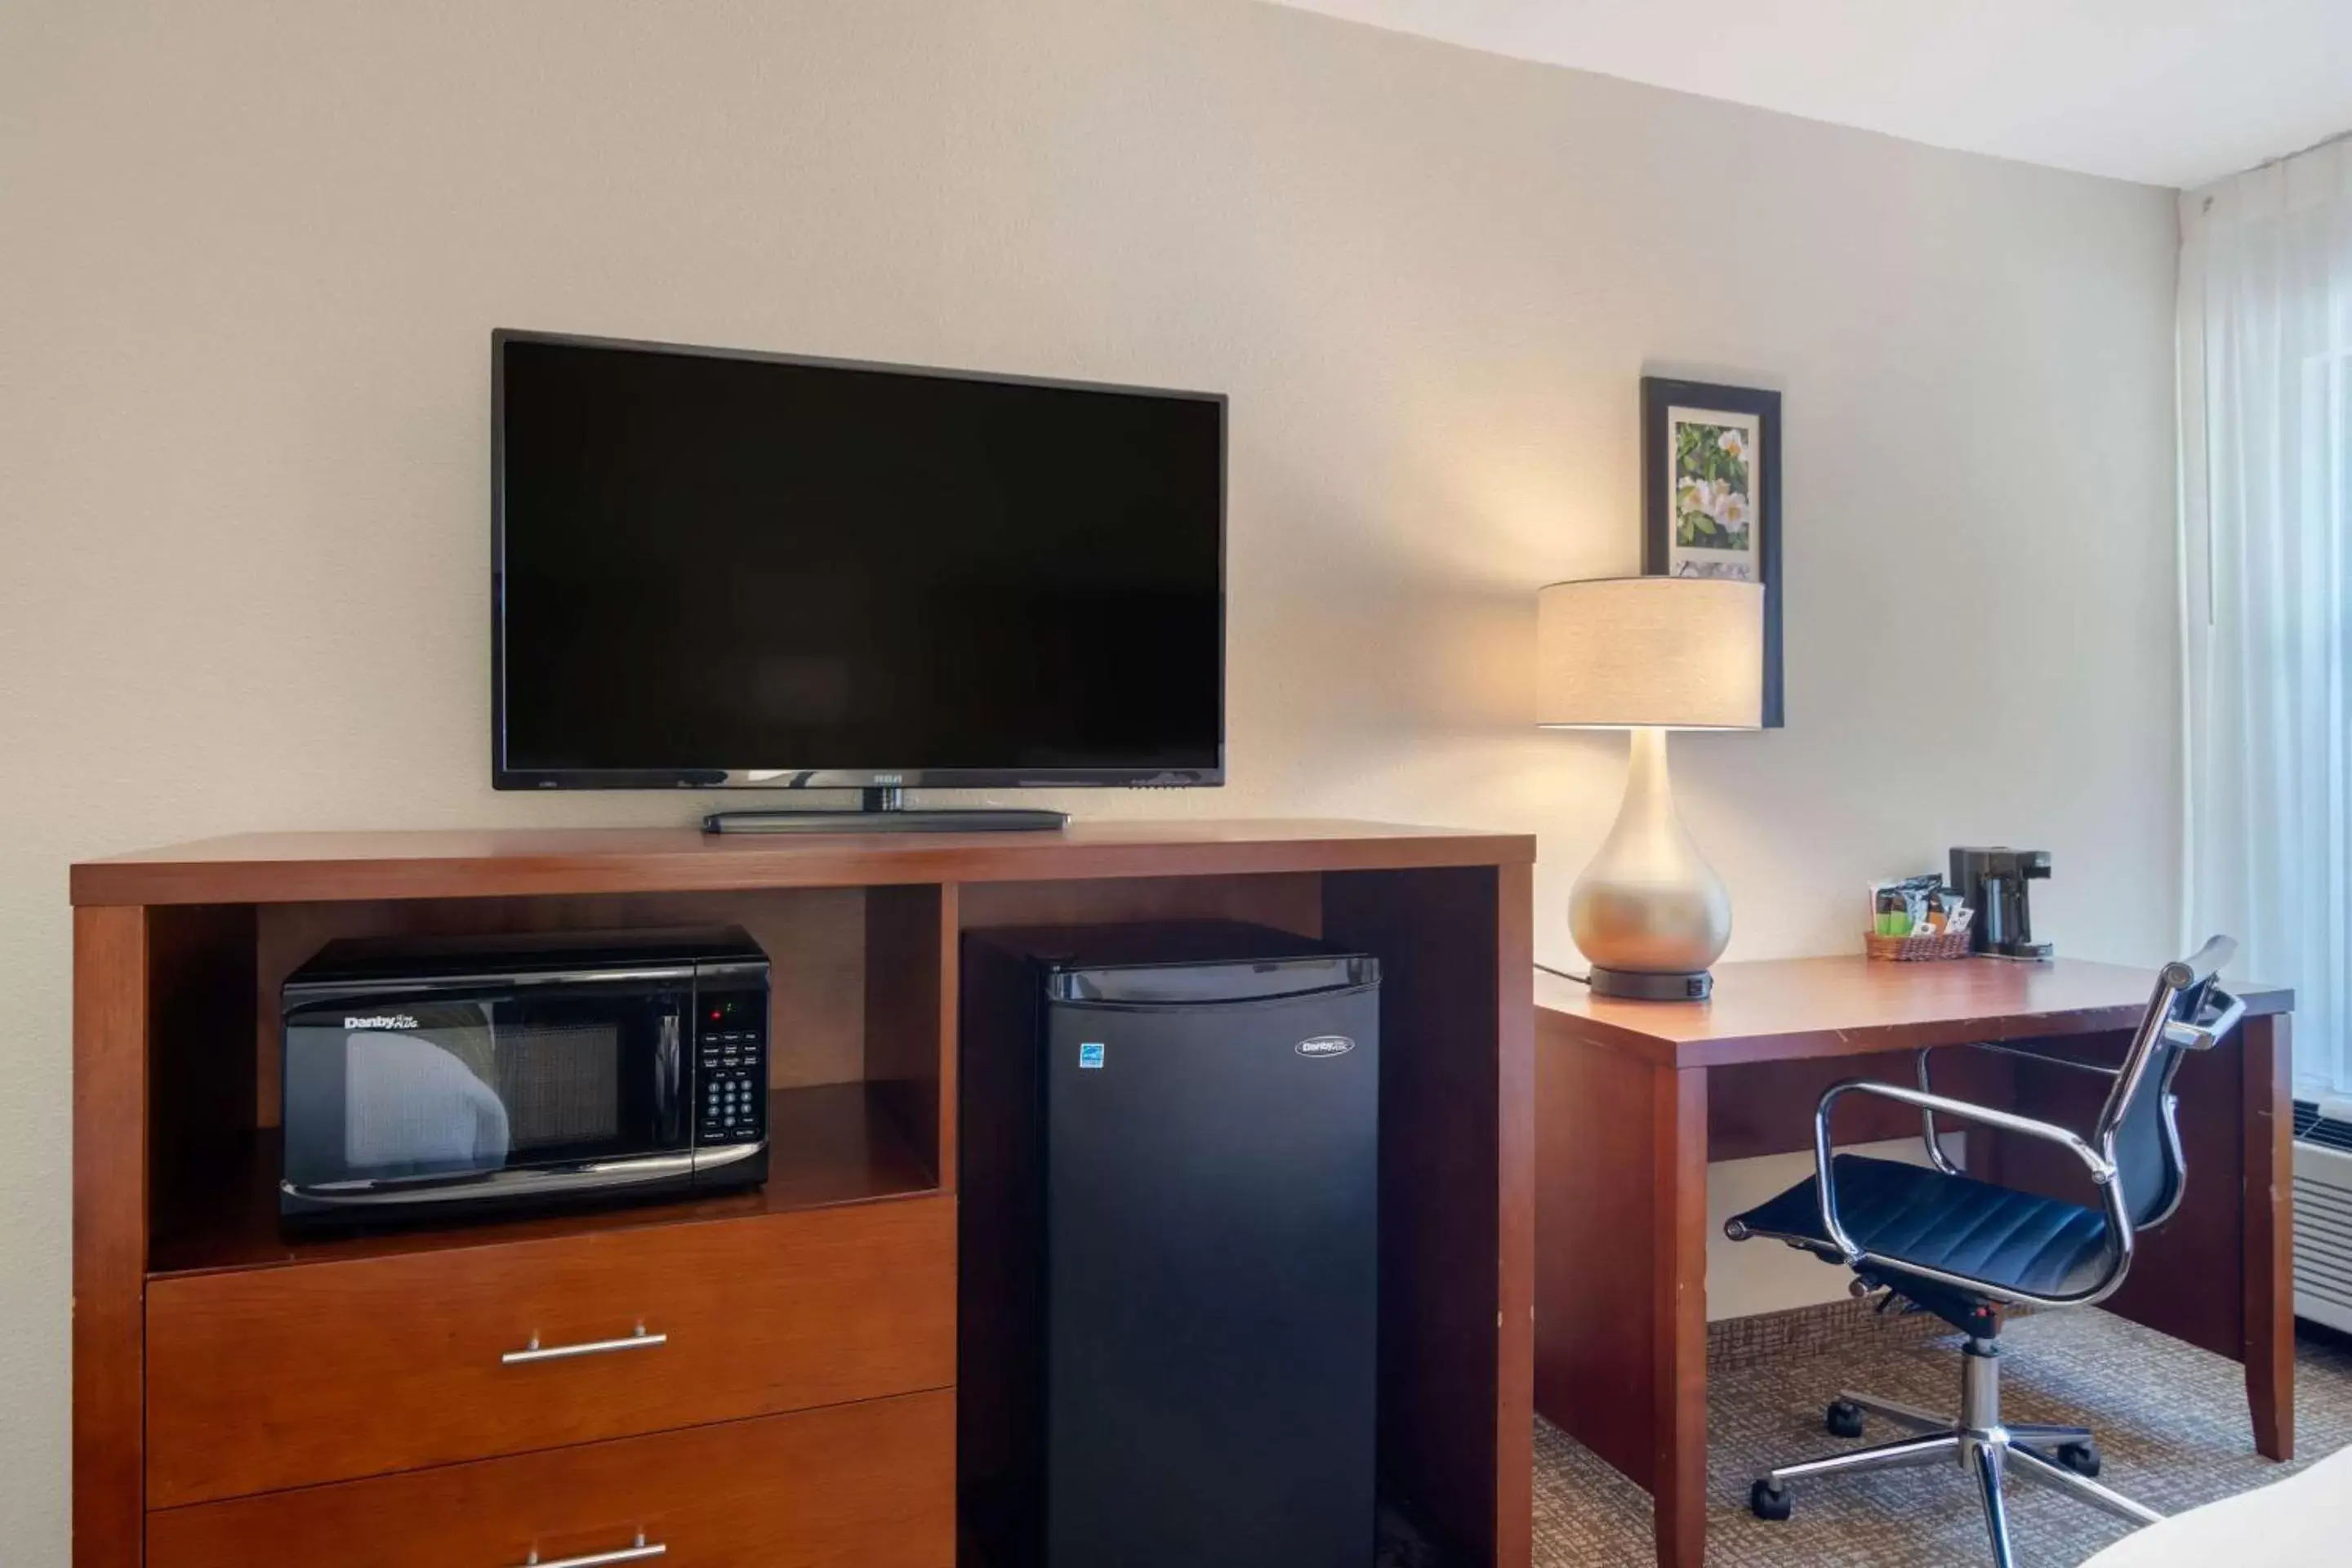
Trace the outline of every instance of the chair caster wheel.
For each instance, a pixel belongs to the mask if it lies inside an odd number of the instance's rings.
[[[2055,1457],[2061,1464],[2073,1472],[2086,1479],[2098,1477],[2102,1467],[2099,1452],[2092,1442],[2063,1444],[2056,1451]]]
[[[1863,1436],[1864,1430],[1864,1413],[1859,1406],[1845,1401],[1835,1401],[1827,1405],[1824,1424],[1827,1431],[1832,1436],[1842,1438],[1852,1439]]]
[[[1756,1480],[1751,1487],[1749,1504],[1751,1510],[1758,1519],[1775,1521],[1789,1520],[1791,1510],[1791,1499],[1788,1489],[1774,1485],[1768,1478]]]

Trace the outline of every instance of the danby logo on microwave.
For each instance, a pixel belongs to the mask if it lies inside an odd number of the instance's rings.
[[[1310,1058],[1325,1058],[1341,1056],[1354,1050],[1356,1043],[1351,1037],[1339,1035],[1323,1035],[1307,1038],[1297,1042],[1294,1048],[1297,1055]]]
[[[404,1014],[348,1016],[342,1021],[345,1030],[412,1030],[420,1027],[419,1020],[414,1016]]]

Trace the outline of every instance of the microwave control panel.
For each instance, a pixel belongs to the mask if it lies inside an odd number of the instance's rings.
[[[698,997],[696,1018],[697,1143],[705,1146],[757,1142],[766,1136],[768,1076],[766,1064],[767,1000],[764,991],[705,992]]]

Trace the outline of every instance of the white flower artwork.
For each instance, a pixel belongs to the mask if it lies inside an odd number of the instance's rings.
[[[1664,459],[1671,464],[1670,492],[1675,497],[1665,569],[1672,575],[1761,581],[1760,538],[1756,523],[1762,484],[1759,416],[1737,412],[1675,406],[1668,408]]]

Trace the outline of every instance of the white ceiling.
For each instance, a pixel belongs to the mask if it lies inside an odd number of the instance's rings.
[[[1949,147],[2163,185],[2191,187],[2352,129],[2352,0],[1277,0],[1284,4],[1518,58],[1563,65]]]

